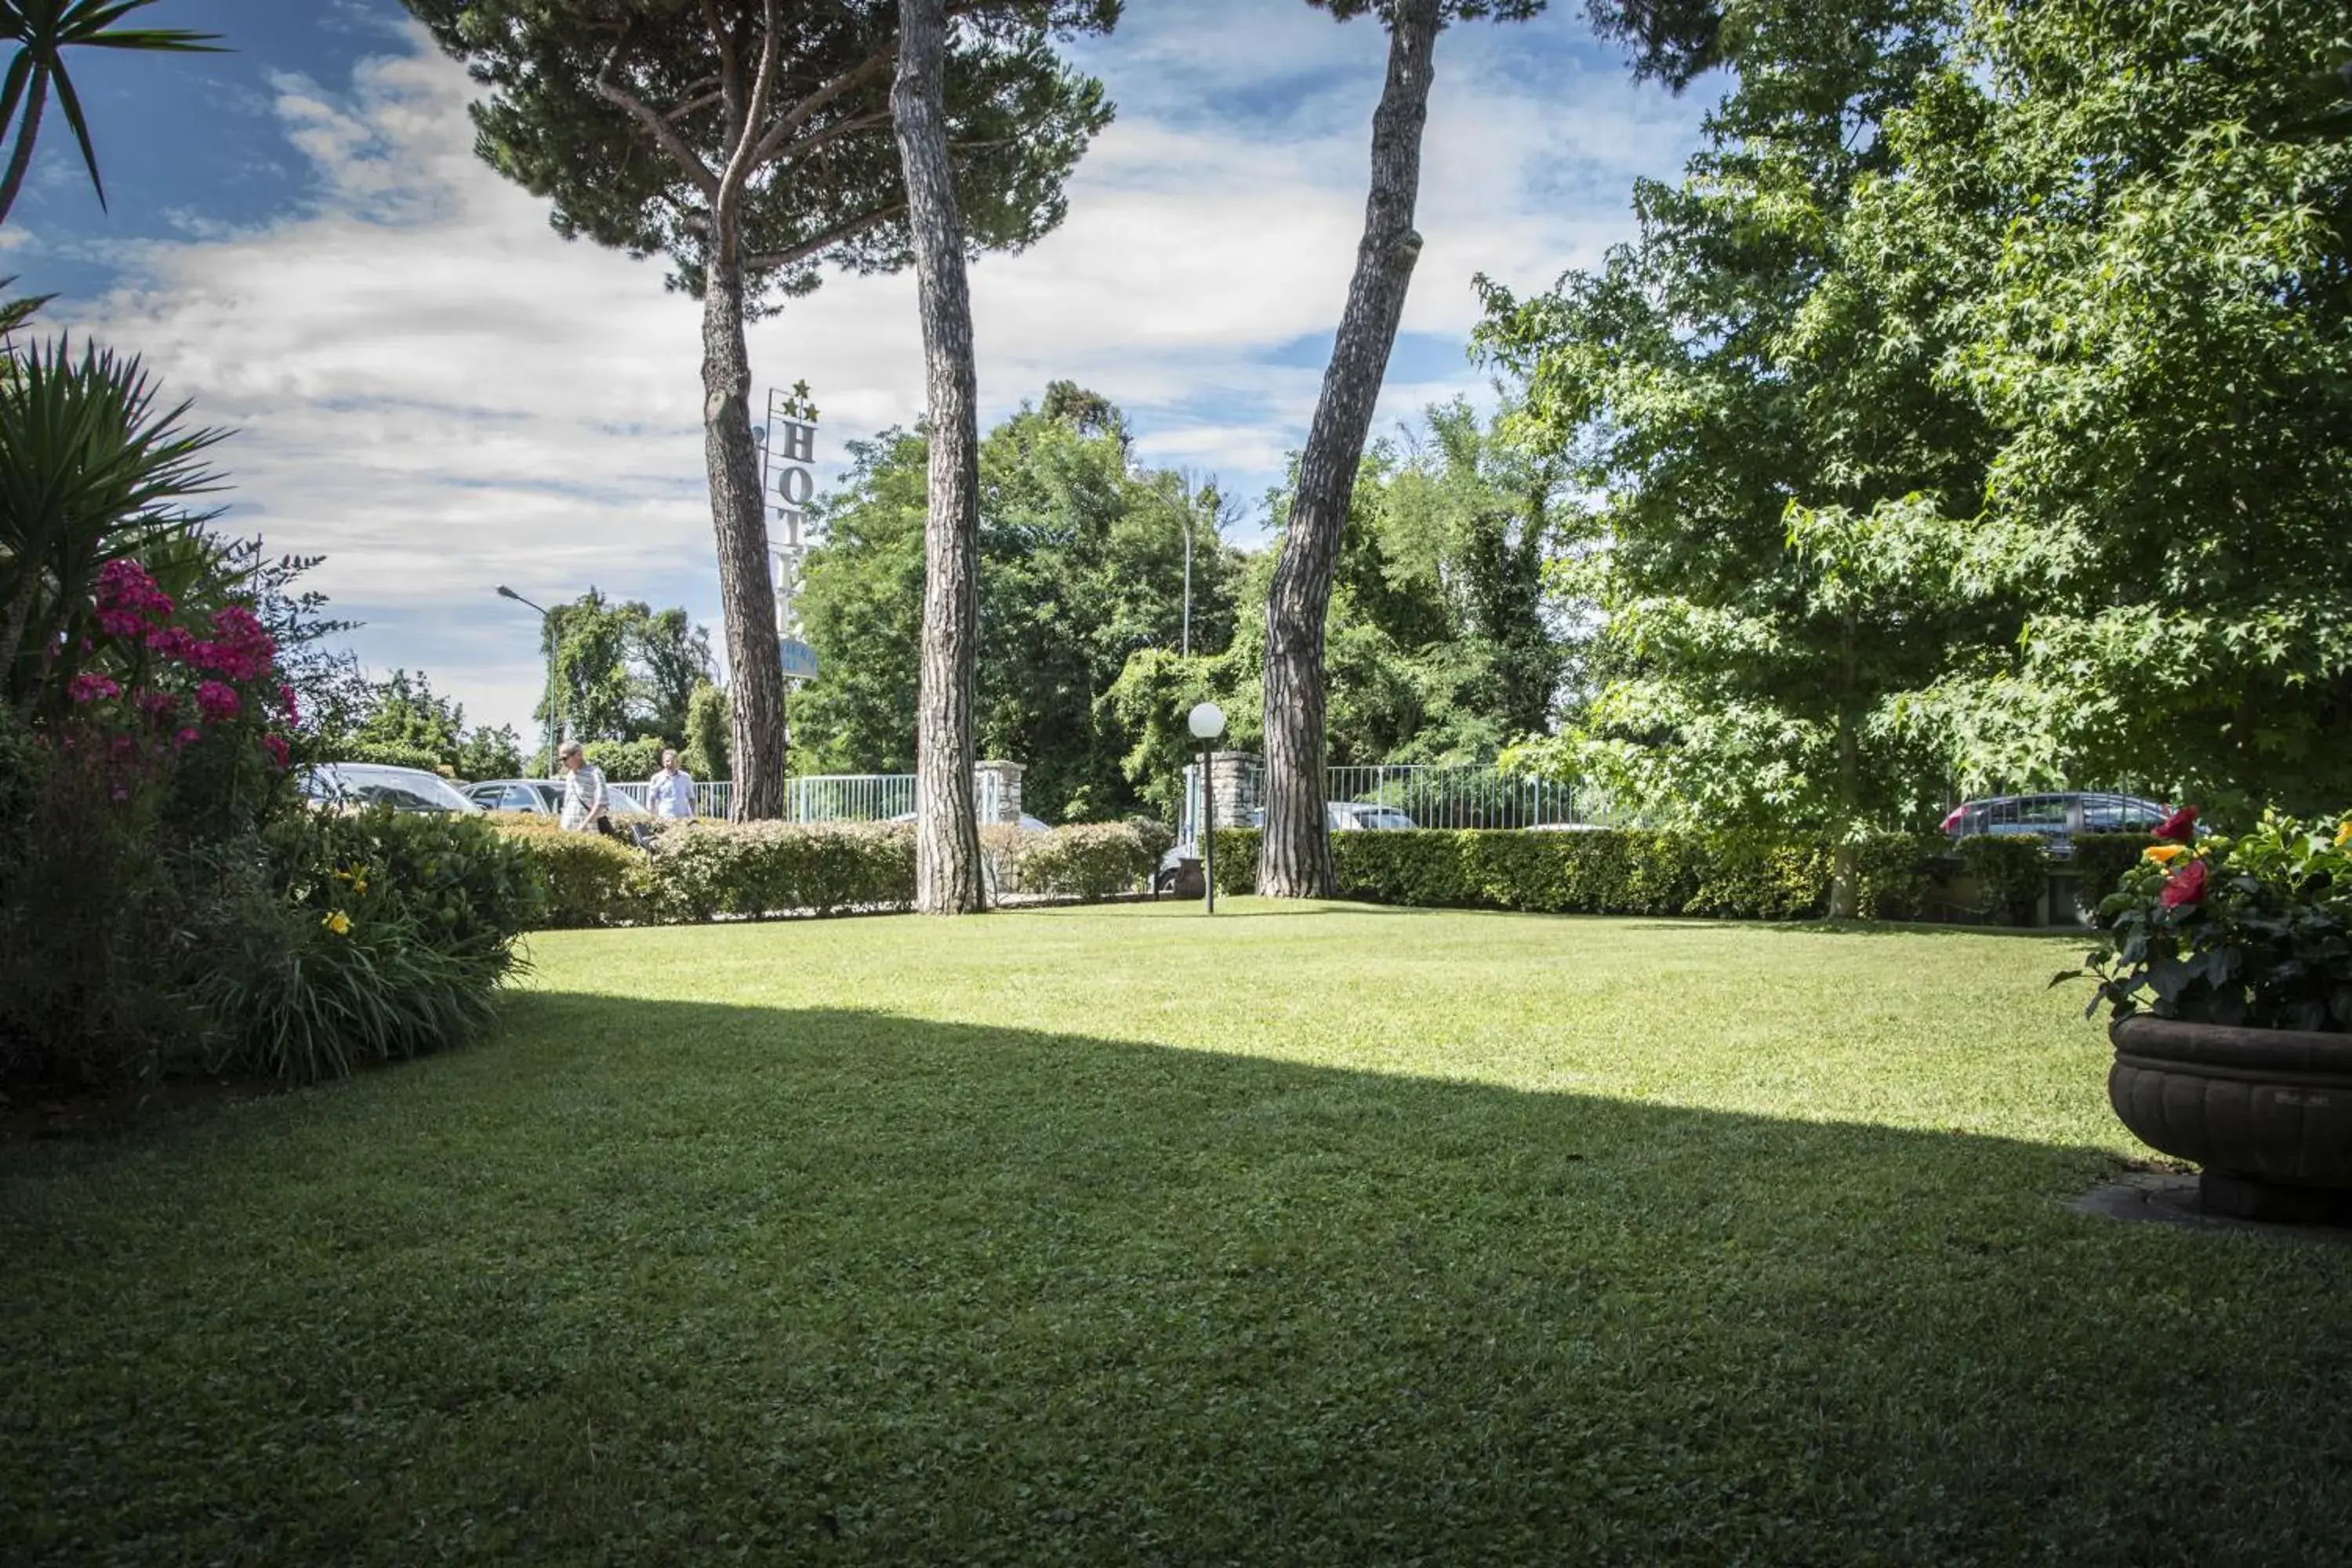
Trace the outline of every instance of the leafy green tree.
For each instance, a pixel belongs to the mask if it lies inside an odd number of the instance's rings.
[[[627,633],[628,656],[634,673],[635,693],[630,722],[638,733],[661,739],[672,746],[682,745],[687,735],[692,701],[698,691],[712,687],[712,659],[708,631],[694,623],[682,607],[654,611],[640,603],[627,607],[636,612]]]
[[[389,676],[366,687],[362,709],[347,730],[327,742],[324,751],[348,751],[362,756],[404,751],[431,757],[435,764],[467,780],[520,775],[523,763],[519,735],[511,726],[468,729],[461,703],[434,691],[427,675],[396,668]]]
[[[9,215],[28,172],[50,89],[53,85],[102,208],[106,199],[89,132],[63,55],[68,49],[95,47],[143,52],[220,52],[209,45],[215,35],[167,28],[133,28],[116,26],[124,16],[154,4],[156,0],[0,0],[0,39],[18,46],[0,82],[0,134],[14,128],[14,146],[0,181],[0,223]]]
[[[1587,700],[1568,730],[1517,753],[1528,764],[1582,778],[1654,816],[1859,830],[1919,821],[1944,786],[1939,759],[1894,721],[1906,695],[1933,679],[1954,647],[1983,647],[1999,637],[2001,609],[1961,592],[1957,536],[1935,523],[1934,496],[1972,492],[1990,449],[1982,416],[1939,383],[1936,312],[1948,287],[1932,267],[1882,280],[1853,263],[1843,226],[1860,188],[1893,165],[1883,127],[1943,62],[1958,12],[1936,0],[1878,0],[1831,8],[1788,3],[1731,8],[1738,78],[1678,187],[1643,182],[1634,193],[1640,238],[1526,302],[1489,284],[1482,345],[1528,381],[1519,424],[1528,445],[1560,455],[1570,482],[1598,498],[1592,520],[1605,545],[1562,561],[1562,585],[1591,605]]]
[[[977,730],[982,752],[1025,763],[1024,797],[1039,814],[1056,820],[1117,816],[1138,799],[1119,761],[1131,745],[1103,700],[1139,649],[1176,649],[1182,637],[1184,537],[1192,535],[1194,646],[1219,647],[1233,637],[1239,561],[1219,542],[1224,504],[1210,487],[1191,487],[1178,473],[1131,469],[1119,432],[1124,418],[1093,419],[1100,400],[1080,401],[1056,416],[1025,408],[989,435],[980,452],[982,658],[978,668]],[[852,447],[853,469],[841,492],[820,504],[826,541],[809,557],[800,610],[826,673],[795,699],[796,735],[813,771],[903,772],[913,763],[917,645],[923,583],[925,437],[896,431]]]
[[[724,691],[707,680],[695,688],[689,699],[681,762],[683,768],[699,781],[725,780],[730,777],[728,744],[730,727],[729,710]]]
[[[593,586],[577,600],[551,606],[546,619],[552,649],[552,713],[544,700],[534,716],[551,732],[560,728],[579,742],[629,739],[640,689],[629,663],[635,630],[644,612],[643,605],[610,601]]]
[[[1984,10],[1916,107],[1892,119],[1887,138],[1902,174],[1870,185],[1846,228],[1866,287],[1916,300],[1895,329],[1951,333],[1938,379],[1990,422],[1997,441],[1975,493],[1947,489],[1972,599],[2011,606],[2014,627],[1950,667],[1906,704],[1904,728],[1933,741],[1971,787],[2116,780],[2244,816],[2266,804],[2302,813],[2336,809],[2352,793],[2352,141],[2326,132],[2312,89],[2352,53],[2352,13],[2325,0],[2203,0],[2143,8],[2059,1]],[[1944,283],[1940,300],[1916,282],[1930,267]]]
[[[899,41],[898,0],[404,0],[443,49],[467,63],[489,95],[473,110],[481,155],[502,174],[551,202],[558,232],[672,263],[672,282],[703,300],[705,440],[733,707],[734,813],[766,819],[782,812],[784,689],[778,659],[764,512],[751,431],[745,318],[815,289],[827,265],[866,273],[899,268],[913,259],[908,201],[887,95]],[[1020,248],[1060,222],[1066,176],[1109,114],[1098,84],[1064,66],[1050,47],[1055,31],[1110,26],[1118,0],[966,0],[944,47],[940,104],[964,241],[975,249]]]

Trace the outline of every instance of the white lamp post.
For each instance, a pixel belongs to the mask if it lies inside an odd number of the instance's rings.
[[[1200,827],[1203,839],[1205,871],[1204,912],[1213,915],[1215,903],[1213,802],[1210,745],[1223,733],[1226,721],[1224,713],[1213,702],[1202,702],[1192,709],[1187,719],[1191,733],[1201,742],[1202,808]]]

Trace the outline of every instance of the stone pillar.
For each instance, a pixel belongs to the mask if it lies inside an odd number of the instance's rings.
[[[995,816],[982,815],[980,826],[985,826],[996,823],[1017,825],[1022,815],[1022,781],[1025,769],[1024,765],[1004,761],[981,761],[974,767],[976,800],[985,803],[990,786],[987,781],[992,776],[997,782],[998,810]]]
[[[1209,765],[1213,795],[1212,829],[1251,826],[1251,813],[1263,806],[1264,767],[1257,754],[1238,751],[1220,751],[1210,753]]]

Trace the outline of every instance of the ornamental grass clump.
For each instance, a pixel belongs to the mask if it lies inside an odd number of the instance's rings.
[[[2105,1002],[2118,1019],[2145,1010],[2160,1018],[2231,1026],[2342,1033],[2352,1032],[2352,814],[2337,823],[2314,825],[2270,814],[2245,836],[2195,837],[2196,809],[2189,806],[2168,820],[2098,912],[2105,938],[2082,970],[2065,972],[2058,980],[2089,976],[2098,983],[2087,1013]]]

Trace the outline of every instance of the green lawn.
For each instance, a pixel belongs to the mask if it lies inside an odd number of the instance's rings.
[[[183,1110],[125,1138],[1,1145],[0,1562],[404,1563],[432,1562],[2231,1563],[2343,1561],[2352,1518],[2352,1250],[2259,1236],[2115,1224],[2062,1206],[2135,1152],[2103,1103],[2104,1043],[2079,989],[2043,989],[2080,945],[2037,937],[1279,907],[1241,900],[1213,921],[1168,907],[547,935],[501,1038],[320,1091]]]

